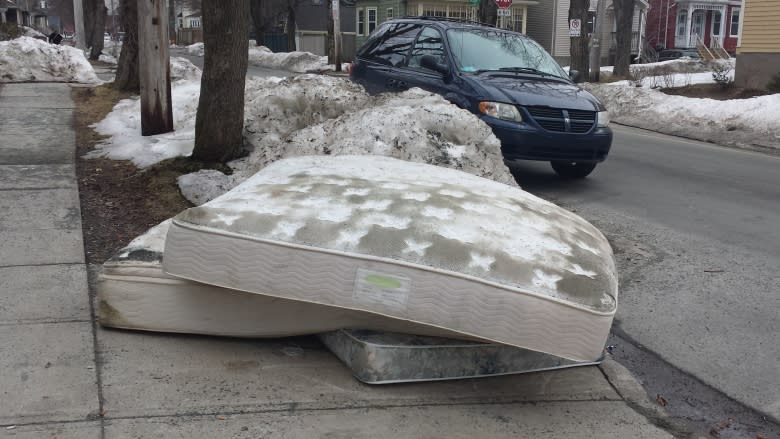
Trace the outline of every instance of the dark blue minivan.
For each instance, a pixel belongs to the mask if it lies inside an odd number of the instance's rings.
[[[402,90],[412,87],[419,87],[441,95],[451,102],[476,114],[490,126],[501,143],[505,160],[537,160],[550,161],[554,170],[563,177],[583,178],[590,174],[598,162],[605,160],[610,149],[612,138],[607,110],[593,95],[574,84],[571,78],[543,48],[525,35],[474,23],[435,17],[415,17],[388,21],[379,26],[358,50],[350,70],[350,78],[361,84],[371,93]]]

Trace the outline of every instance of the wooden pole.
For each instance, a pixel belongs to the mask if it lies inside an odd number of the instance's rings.
[[[606,4],[606,0],[599,0],[597,4],[595,24],[593,33],[591,49],[590,74],[590,82],[599,82],[600,78],[601,47],[604,27],[603,26],[605,18]]]
[[[168,10],[165,0],[138,0],[139,69],[141,100],[141,121],[142,135],[146,136],[169,132],[174,130],[173,123],[170,77],[168,23]]]
[[[340,0],[332,0],[332,9],[334,28],[334,53],[335,71],[340,73],[341,69],[341,43],[340,20]]]
[[[83,50],[86,49],[86,38],[84,24],[83,0],[73,0],[74,10],[75,41],[76,48]]]

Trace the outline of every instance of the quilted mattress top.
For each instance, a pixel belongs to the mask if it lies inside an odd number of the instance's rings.
[[[263,241],[271,241],[309,247],[324,251],[391,260],[501,285],[572,302],[595,311],[610,312],[616,307],[617,277],[612,251],[606,239],[595,227],[576,215],[519,189],[459,171],[379,156],[306,156],[280,160],[268,166],[229,192],[201,206],[188,209],[173,219],[178,223]]]

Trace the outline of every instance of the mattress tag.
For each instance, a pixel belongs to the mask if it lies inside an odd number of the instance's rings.
[[[359,268],[357,271],[357,275],[353,297],[358,301],[366,303],[373,303],[385,305],[399,309],[405,309],[411,284],[411,280],[405,277],[372,271]]]

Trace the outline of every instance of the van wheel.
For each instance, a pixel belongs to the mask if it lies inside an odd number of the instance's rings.
[[[590,162],[562,161],[552,161],[551,165],[554,171],[561,177],[569,179],[582,179],[588,176],[596,167],[596,163]]]

